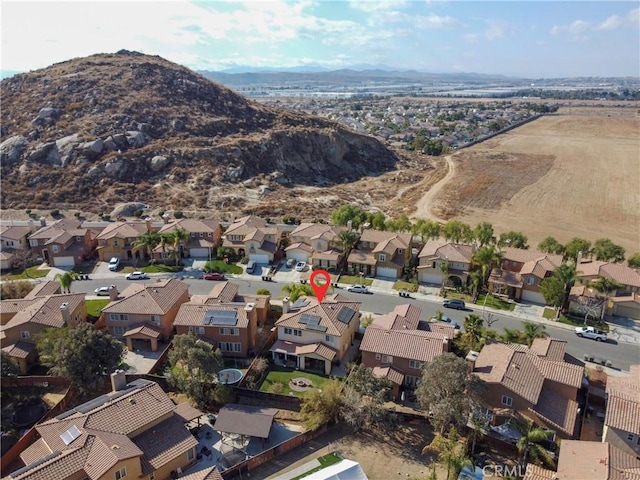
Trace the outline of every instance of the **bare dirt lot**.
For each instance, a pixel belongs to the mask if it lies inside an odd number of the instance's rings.
[[[553,236],[563,244],[575,236],[591,240],[606,237],[625,247],[628,253],[640,251],[640,117],[616,116],[613,110],[586,109],[580,113],[573,107],[571,115],[546,116],[509,132],[450,156],[455,165],[455,173],[428,205],[422,205],[423,211],[414,215],[434,216],[445,220],[454,218],[473,225],[484,221],[492,223],[497,233],[511,230],[521,231],[526,234],[532,247],[547,236]]]

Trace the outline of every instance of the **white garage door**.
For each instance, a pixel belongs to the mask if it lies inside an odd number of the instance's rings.
[[[260,254],[250,254],[249,256],[249,260],[255,262],[259,264],[267,264],[269,263],[269,259],[268,255]]]
[[[192,258],[208,258],[209,254],[209,250],[206,248],[191,248],[189,252]]]
[[[74,266],[75,264],[74,257],[72,256],[66,256],[64,257],[54,257],[53,262],[55,267],[63,267]]]
[[[293,250],[294,251],[288,251],[287,254],[287,259],[293,259],[299,262],[301,261],[304,262],[308,262],[308,256],[305,252]]]
[[[397,270],[393,268],[382,267],[378,267],[377,269],[376,267],[376,276],[381,277],[397,279]]]
[[[423,272],[424,273],[420,273],[420,282],[423,283],[433,284],[440,285],[442,284],[442,277],[440,274]]]
[[[541,293],[524,290],[522,292],[522,300],[529,302],[538,304],[543,305],[546,303],[542,294]]]
[[[636,320],[640,320],[640,308],[631,306],[618,306],[615,312],[615,315],[621,317],[630,318]]]

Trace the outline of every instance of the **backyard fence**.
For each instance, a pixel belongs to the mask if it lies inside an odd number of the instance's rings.
[[[234,393],[236,397],[236,402],[248,405],[262,406],[299,412],[301,407],[302,400],[297,397],[277,394],[255,390],[251,390],[239,387],[234,387]]]
[[[0,381],[1,388],[21,387],[25,387],[29,386],[34,387],[67,386],[71,385],[68,379],[62,377],[52,376],[19,376],[17,377],[2,377]]]

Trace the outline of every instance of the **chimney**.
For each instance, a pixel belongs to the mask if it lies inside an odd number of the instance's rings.
[[[67,302],[61,304],[60,309],[62,317],[66,325],[70,325],[71,323],[71,317],[69,309],[69,306]]]
[[[290,308],[290,301],[289,297],[285,297],[282,302],[283,315],[289,312]]]
[[[117,299],[118,295],[118,290],[116,286],[117,285],[111,285],[109,288],[109,297],[111,301],[115,301]]]
[[[473,372],[475,368],[475,363],[479,355],[479,352],[471,350],[468,354],[465,359],[469,368],[470,372]]]
[[[164,224],[168,224],[169,223],[169,219],[170,217],[168,213],[164,213],[162,216],[162,217]]]
[[[29,219],[28,222],[28,227],[31,232],[34,232],[38,230],[38,226],[37,228],[33,220],[34,219]]]
[[[126,377],[124,370],[118,369],[110,375],[112,388],[112,391],[115,392],[122,390],[126,387],[127,382]]]
[[[450,350],[450,339],[447,337],[446,336],[443,340],[443,352],[449,352]]]
[[[46,222],[46,218],[43,216],[41,216],[39,220],[40,220],[40,225],[41,227],[45,227],[47,225]]]
[[[254,303],[247,303],[245,307],[244,306],[244,311],[246,312],[250,312],[254,309],[255,305]],[[284,311],[284,308],[283,309]]]
[[[145,220],[147,232],[150,232],[152,229],[152,222],[150,217],[147,217],[143,220]]]

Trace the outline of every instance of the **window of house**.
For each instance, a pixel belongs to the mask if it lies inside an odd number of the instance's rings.
[[[402,255],[403,253],[403,249],[398,249],[398,254]]]
[[[6,243],[7,246],[13,246],[14,244],[15,243],[11,240],[7,240]]]
[[[382,357],[381,359],[383,363],[385,363],[389,364],[393,363],[393,357],[388,355],[382,355]]]
[[[20,334],[21,338],[24,339],[29,339],[30,337],[30,332],[28,331],[21,331]]]
[[[30,246],[35,247],[39,246],[38,245],[38,240],[36,239],[32,239],[28,242],[30,242]]]
[[[118,240],[114,240],[114,243],[113,243],[115,247],[118,247],[119,246],[119,242]]]
[[[412,387],[414,387],[416,386],[418,382],[420,377],[412,376],[407,375],[406,377],[405,375],[405,385]]]
[[[302,336],[302,331],[298,329],[294,329],[286,327],[285,326],[284,332],[285,334],[290,335],[298,336]]]
[[[237,353],[242,351],[242,348],[241,343],[235,342],[219,342],[219,347],[222,352],[233,352]]]
[[[322,246],[321,242],[317,242],[316,247],[317,250],[320,250]]]
[[[128,315],[126,314],[110,314],[109,318],[111,319],[109,320],[120,321],[128,321]]]
[[[155,480],[155,472],[151,472],[149,475],[149,480]]]
[[[504,395],[502,395],[501,402],[504,405],[508,406],[512,406],[513,400],[511,397]]]
[[[627,436],[627,440],[631,442],[632,442],[634,438],[634,434],[630,433]]]
[[[384,262],[385,260],[386,262],[386,254],[380,254],[379,256],[379,260]]]
[[[77,235],[76,240],[77,242],[81,242],[83,238],[84,237],[78,236]]]
[[[59,253],[59,249],[58,245],[52,245],[52,252],[55,253]]]
[[[205,334],[205,330],[204,326],[198,326],[198,330],[197,331],[199,335],[203,335]]]
[[[382,359],[381,358],[381,354],[377,353],[375,355],[375,359],[378,360]]]
[[[212,237],[212,232],[208,232],[207,236],[210,237]]]
[[[534,285],[535,283],[535,277],[527,276],[525,281],[527,285]]]
[[[194,333],[194,328],[193,326],[189,326],[188,329],[189,333]]]
[[[640,446],[640,436],[639,434],[636,438],[636,445]]]
[[[326,335],[325,337],[325,341],[328,343],[333,343],[333,337],[329,335]]]
[[[187,454],[188,456],[188,460],[190,461],[194,459],[194,448],[190,448],[192,449],[189,449]]]
[[[126,467],[123,467],[121,468],[115,472],[115,479],[118,480],[119,480],[126,477],[127,474]]]
[[[126,331],[125,327],[113,327],[113,335],[119,337],[123,335]]]
[[[424,362],[414,361],[416,360],[410,360],[409,363],[409,367],[413,369],[422,369],[424,365]]]
[[[219,329],[221,335],[230,335],[235,336],[239,335],[239,328],[229,328],[225,327]]]
[[[150,318],[151,323],[153,323],[159,325],[160,323],[160,317],[157,315],[151,315],[151,320]]]
[[[204,232],[199,232],[199,237],[204,237]]]

